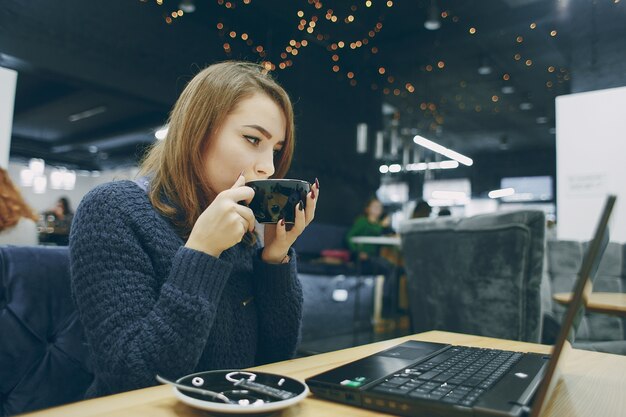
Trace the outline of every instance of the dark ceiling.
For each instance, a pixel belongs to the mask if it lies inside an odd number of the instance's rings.
[[[275,66],[275,74],[291,93],[303,126],[314,126],[320,118],[330,125],[356,119],[370,123],[372,130],[385,128],[385,118],[398,120],[399,134],[407,141],[417,133],[467,154],[555,149],[554,98],[560,94],[626,85],[626,0],[438,0],[388,1],[372,0],[370,8],[366,1],[260,0],[196,0],[196,12],[172,18],[179,1],[95,1],[3,0],[0,10],[0,65],[19,70],[11,149],[11,157],[44,157],[48,162],[84,169],[101,169],[135,162],[154,139],[154,130],[166,121],[168,111],[187,80],[203,65],[225,59],[266,60]],[[434,2],[442,27],[433,31],[425,30],[424,23]],[[391,104],[394,114],[381,116],[382,103]],[[327,138],[330,142],[340,140],[354,142],[354,136]],[[296,53],[287,51],[292,39],[296,43]],[[480,66],[491,69],[488,74],[478,74]],[[325,102],[332,111],[324,113]],[[311,34],[306,31],[315,21]]]

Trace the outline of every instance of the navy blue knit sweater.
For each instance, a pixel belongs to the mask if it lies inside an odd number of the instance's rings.
[[[171,223],[155,211],[144,191],[132,181],[120,181],[99,186],[85,196],[76,212],[71,230],[70,246],[72,289],[91,352],[95,379],[85,396],[92,397],[155,385],[155,374],[176,378],[190,373],[214,369],[241,368],[290,358],[295,352],[300,329],[302,306],[302,290],[296,274],[295,256],[292,251],[290,264],[276,265],[264,263],[260,258],[260,249],[241,243],[223,252],[219,258],[184,247],[184,242],[176,233]]]

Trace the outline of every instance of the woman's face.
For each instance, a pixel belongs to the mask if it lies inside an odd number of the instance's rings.
[[[274,161],[275,154],[281,150],[284,145],[286,126],[286,119],[280,107],[265,94],[258,93],[248,98],[242,100],[226,118],[223,124],[212,139],[209,145],[204,159],[209,188],[214,192],[219,193],[230,188],[235,182],[242,171],[247,181],[269,178],[275,172]]]
[[[369,216],[373,218],[379,218],[383,211],[383,207],[380,201],[376,200],[372,200],[368,206],[366,211],[368,215]]]

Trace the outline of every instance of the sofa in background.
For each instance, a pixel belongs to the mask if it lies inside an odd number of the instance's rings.
[[[626,355],[626,334],[625,329],[626,319],[607,314],[595,313],[586,313],[582,320],[575,336],[574,347],[590,350]],[[588,243],[562,240],[548,240],[547,245],[547,272],[549,276],[552,294],[572,291]],[[626,245],[614,242],[610,242],[607,246],[597,272],[593,285],[593,292],[626,292]],[[551,310],[547,312],[544,333],[545,343],[551,343],[557,335],[560,323],[566,308],[553,301]]]
[[[0,247],[0,416],[2,417],[81,400],[92,379],[84,336],[70,291],[69,259],[67,247],[8,247]]]

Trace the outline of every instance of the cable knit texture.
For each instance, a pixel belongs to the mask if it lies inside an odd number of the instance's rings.
[[[190,373],[214,369],[241,368],[290,358],[296,352],[302,313],[302,290],[298,280],[293,249],[289,264],[271,265],[260,260],[260,248],[241,243],[223,252],[219,259],[186,247],[168,220],[154,210],[145,192],[131,181],[119,181],[98,186],[84,197],[74,218],[70,240],[70,256],[73,293],[85,331],[93,361],[95,379],[85,396],[93,397],[155,385],[155,374],[176,378]]]

